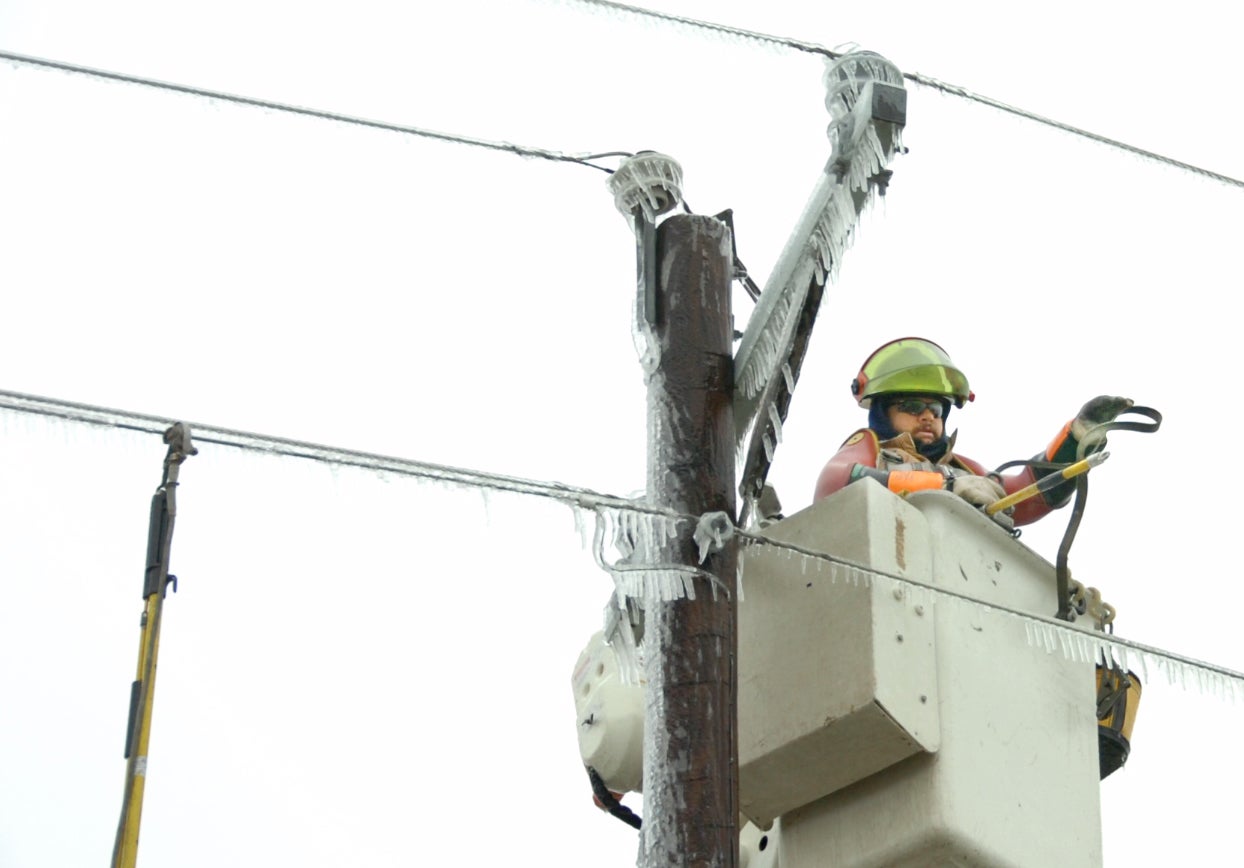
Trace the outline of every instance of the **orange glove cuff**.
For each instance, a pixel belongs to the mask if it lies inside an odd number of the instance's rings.
[[[887,485],[890,491],[897,493],[907,493],[920,490],[943,488],[946,480],[941,473],[933,471],[897,470],[890,472]]]

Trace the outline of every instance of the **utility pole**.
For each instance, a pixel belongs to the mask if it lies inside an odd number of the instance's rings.
[[[636,338],[648,389],[648,502],[658,508],[701,518],[694,534],[680,533],[671,540],[646,540],[640,568],[659,578],[660,599],[647,592],[642,604],[645,689],[643,772],[644,813],[639,862],[641,868],[672,866],[738,866],[737,602],[735,592],[737,549],[732,528],[748,524],[760,497],[827,281],[837,269],[859,215],[875,192],[884,193],[890,177],[886,164],[901,148],[900,133],[906,119],[906,95],[900,70],[872,52],[852,52],[828,66],[826,105],[832,120],[828,132],[833,152],[757,306],[735,358],[731,298],[734,258],[730,228],[717,218],[693,215],[662,216],[681,204],[681,168],[670,157],[647,151],[625,160],[608,182],[619,211],[632,222],[637,244]],[[735,508],[736,447],[742,459],[742,510]],[[661,575],[695,576],[671,594]]]
[[[654,567],[693,576],[687,596],[672,600],[644,599],[645,731],[643,770],[644,810],[638,864],[644,868],[691,866],[735,867],[738,863],[736,602],[734,584],[737,551],[730,532],[735,516],[735,482],[731,289],[733,261],[730,229],[714,217],[679,214],[656,224],[655,217],[679,204],[681,172],[670,158],[648,152],[630,159],[610,181],[620,210],[635,221],[638,257],[636,328],[647,385],[648,499],[653,506],[703,518],[693,537],[689,531],[650,547]]]

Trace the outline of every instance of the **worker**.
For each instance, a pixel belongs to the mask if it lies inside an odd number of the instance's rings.
[[[861,478],[873,478],[898,494],[929,488],[950,490],[981,509],[1036,481],[1039,475],[1030,465],[1006,476],[989,472],[980,463],[954,453],[956,432],[948,437],[944,429],[952,406],[960,408],[974,399],[967,380],[942,347],[924,338],[908,337],[886,343],[869,356],[850,386],[859,405],[869,411],[869,426],[852,434],[823,468],[815,488],[816,501]],[[1091,428],[1110,422],[1133,405],[1131,399],[1101,395],[1087,402],[1074,419],[1065,424],[1044,452],[1034,457],[1037,462],[1068,464],[1077,460],[1077,451]],[[1067,503],[1074,490],[1074,483],[1069,481],[992,516],[1005,527],[1029,524]],[[1104,437],[1096,436],[1086,449],[1089,454],[1105,446]]]

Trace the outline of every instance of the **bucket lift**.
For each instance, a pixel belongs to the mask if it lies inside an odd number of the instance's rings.
[[[1101,618],[1079,618],[1068,633],[1023,616],[1049,617],[1056,601],[1056,568],[963,500],[943,491],[922,491],[901,499],[866,479],[764,529],[764,537],[831,556],[835,563],[804,559],[774,545],[743,549],[744,595],[739,605],[739,794],[742,817],[741,864],[753,868],[911,868],[934,865],[986,868],[1021,865],[1099,868],[1102,861],[1099,779],[1122,764],[1139,694],[1139,680],[1113,666],[1098,667]],[[641,787],[643,692],[637,658],[641,649],[627,611],[616,611],[580,657],[573,678],[582,759],[603,783],[602,808],[619,807],[618,795]]]

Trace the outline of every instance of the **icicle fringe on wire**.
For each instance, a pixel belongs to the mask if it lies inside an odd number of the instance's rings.
[[[596,529],[593,541],[593,555],[598,566],[614,579],[617,605],[624,608],[628,599],[644,603],[696,599],[695,580],[706,580],[715,600],[720,591],[728,598],[732,591],[723,581],[708,570],[664,561],[659,553],[662,545],[679,537],[681,525],[694,522],[698,526],[699,520],[692,516],[681,515],[671,516],[637,512],[631,509],[597,507],[596,512]],[[610,536],[619,558],[611,564],[605,555],[605,538]]]
[[[695,597],[695,581],[707,581],[712,593],[734,593],[743,600],[743,559],[740,555],[734,589],[712,573],[695,567],[643,562],[655,546],[680,534],[684,525],[696,528],[704,517],[677,513],[636,500],[555,483],[540,482],[189,423],[196,442],[326,463],[380,471],[465,486],[554,499],[574,510],[576,534],[586,543],[585,516],[590,512],[595,523],[593,550],[602,567],[615,577],[621,595],[642,599],[672,600]],[[769,546],[821,573],[828,569],[830,580],[856,586],[890,582],[930,601],[943,598],[1022,620],[1032,646],[1079,661],[1097,660],[1101,654],[1148,679],[1154,670],[1174,685],[1244,702],[1244,673],[1180,655],[1111,634],[1090,632],[1061,621],[982,601],[950,589],[867,567],[852,561],[736,528],[732,532],[742,546]],[[159,437],[176,420],[0,390],[0,410],[51,417],[89,425],[151,434]],[[610,565],[603,557],[605,535],[611,535],[619,554],[619,561]]]
[[[1164,676],[1168,684],[1187,689],[1194,685],[1200,692],[1237,702],[1244,702],[1244,673],[1110,634],[1086,630],[1050,616],[1044,616],[981,600],[968,594],[862,565],[853,561],[786,542],[775,541],[751,531],[737,530],[742,546],[764,545],[778,549],[788,558],[803,558],[805,573],[810,566],[821,575],[828,571],[828,580],[854,586],[870,586],[881,581],[914,594],[916,602],[927,603],[942,599],[1018,619],[1024,624],[1029,645],[1047,653],[1061,653],[1066,659],[1082,662],[1108,661],[1136,671],[1147,682],[1151,676],[1150,668]],[[744,556],[740,551],[739,562],[741,572]]]
[[[687,517],[634,500],[552,482],[543,482],[300,441],[222,428],[189,422],[196,445],[213,444],[254,452],[311,460],[331,465],[347,466],[475,488],[542,497],[559,501],[578,509],[593,511],[597,509],[627,510],[661,519],[680,521]],[[53,417],[86,424],[160,435],[176,420],[149,415],[0,390],[0,409]]]

